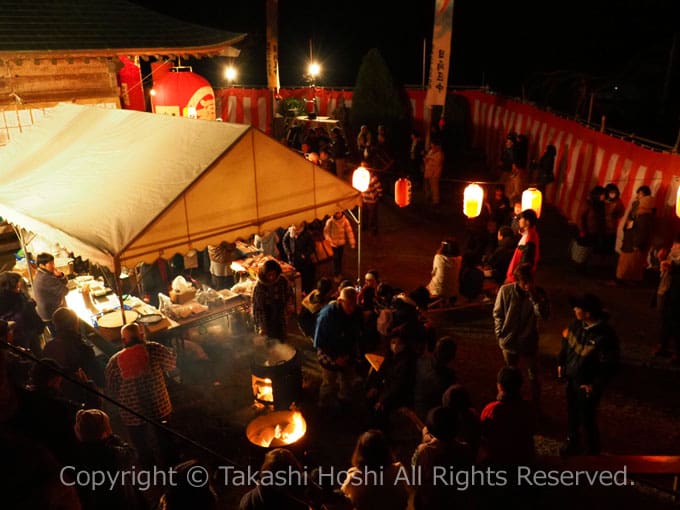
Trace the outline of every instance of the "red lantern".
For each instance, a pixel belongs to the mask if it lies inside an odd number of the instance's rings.
[[[406,178],[400,178],[395,182],[394,199],[396,204],[400,207],[405,207],[409,205],[411,201],[411,196],[412,188],[411,181]]]
[[[199,75],[192,72],[168,72],[153,84],[155,94],[151,96],[152,109],[154,113],[176,116],[194,117],[199,119],[216,120],[215,107],[215,94],[209,82]]]

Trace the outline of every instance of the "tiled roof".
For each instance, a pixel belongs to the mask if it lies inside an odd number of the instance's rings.
[[[0,0],[0,54],[57,54],[72,53],[147,55],[192,53],[197,55],[218,54],[229,51],[230,45],[241,41],[246,34],[228,32],[181,21],[123,0]]]

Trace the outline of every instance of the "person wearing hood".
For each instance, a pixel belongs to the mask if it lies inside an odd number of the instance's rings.
[[[566,379],[566,392],[568,431],[567,441],[560,453],[566,455],[573,455],[581,452],[579,441],[581,429],[585,431],[588,455],[598,455],[600,451],[600,435],[596,419],[598,406],[604,390],[607,384],[616,371],[620,355],[618,338],[614,330],[607,322],[608,315],[604,310],[601,300],[592,293],[570,298],[570,303],[573,308],[575,319],[563,334],[562,347],[557,359],[558,377]]]
[[[458,298],[460,290],[459,285],[459,276],[462,263],[462,258],[457,241],[452,238],[442,241],[434,257],[430,283],[429,281],[427,288],[432,298],[439,299],[449,300],[453,303]]]
[[[616,271],[617,280],[625,282],[639,283],[643,280],[647,257],[651,244],[655,212],[655,201],[648,186],[640,186],[636,192],[636,199],[631,206],[624,225],[621,249]]]
[[[287,279],[283,276],[280,264],[275,260],[269,258],[260,268],[257,282],[253,290],[252,299],[252,309],[256,332],[269,338],[284,340],[287,335],[287,315],[293,304],[293,292]]]

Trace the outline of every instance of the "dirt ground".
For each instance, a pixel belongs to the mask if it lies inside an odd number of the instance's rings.
[[[543,412],[535,442],[540,456],[555,457],[565,436],[566,410],[563,385],[555,376],[555,356],[560,346],[560,332],[573,318],[568,296],[588,290],[602,297],[621,340],[623,362],[621,370],[603,398],[599,415],[605,455],[677,455],[680,450],[680,401],[677,397],[680,372],[666,360],[657,360],[650,356],[658,334],[658,320],[649,302],[655,291],[653,282],[634,288],[609,287],[606,283],[611,274],[573,266],[568,257],[568,225],[556,211],[547,206],[538,224],[542,256],[536,281],[548,292],[552,305],[552,316],[541,324],[541,344]],[[247,443],[244,427],[254,416],[249,372],[253,341],[244,329],[227,324],[197,340],[211,357],[210,366],[190,367],[184,383],[172,388],[176,410],[174,424],[180,432],[215,452],[216,456],[178,442],[187,456],[193,455],[214,466],[226,464],[259,467],[264,451]],[[425,207],[417,190],[414,204],[404,209],[386,203],[381,205],[378,235],[362,238],[362,271],[377,267],[383,280],[408,290],[428,282],[433,254],[441,239],[454,235],[464,239],[464,220],[459,211],[464,175],[449,175],[442,188],[442,207],[435,211]],[[367,413],[360,403],[334,416],[320,415],[315,404],[320,372],[309,340],[295,334],[288,340],[304,354],[305,398],[299,403],[308,424],[307,436],[292,448],[306,467],[329,465],[347,469],[357,436],[367,428]],[[456,310],[431,311],[430,316],[439,336],[452,335],[458,340],[457,370],[460,381],[467,385],[477,410],[495,398],[495,376],[503,361],[491,328],[491,304]],[[553,488],[539,493],[537,508],[561,508],[578,504],[587,509],[613,506],[662,508],[672,503],[663,493],[649,488],[655,484],[669,489],[673,478],[666,476],[645,477],[641,486],[621,488]],[[394,423],[392,437],[399,458],[407,463],[419,439],[419,432],[406,417]],[[246,488],[229,486],[214,480],[224,508],[234,508]],[[357,276],[356,251],[349,250],[344,265],[346,276]],[[317,277],[331,273],[328,262],[317,267]]]

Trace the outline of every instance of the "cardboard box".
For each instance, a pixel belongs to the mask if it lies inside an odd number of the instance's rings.
[[[180,292],[175,292],[174,290],[170,290],[170,296],[172,303],[179,304],[183,304],[194,299],[196,295],[197,289],[194,288]]]

